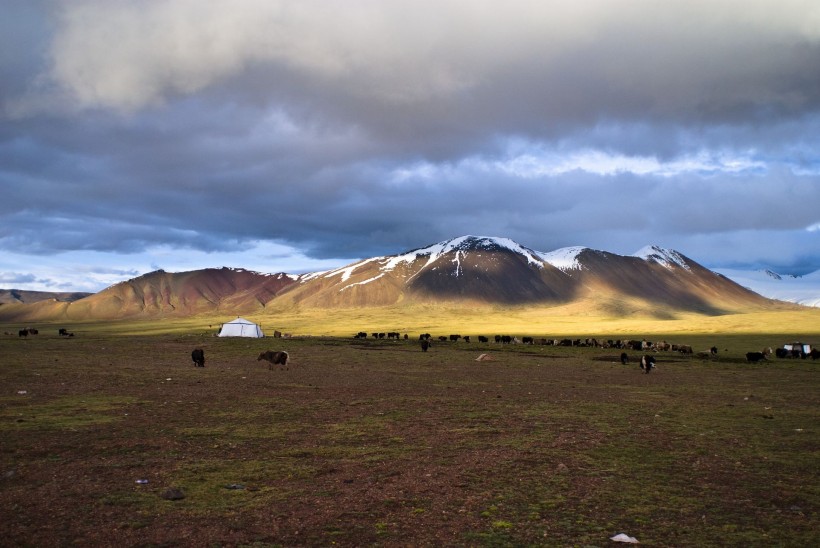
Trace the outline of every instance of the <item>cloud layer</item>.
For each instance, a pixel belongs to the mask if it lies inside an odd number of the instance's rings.
[[[246,267],[270,271],[317,268],[326,263],[397,252],[466,233],[505,236],[542,251],[575,244],[629,253],[651,242],[674,248],[709,266],[769,267],[801,274],[820,268],[820,135],[820,5],[810,1],[675,1],[505,2],[391,2],[355,1],[322,3],[255,1],[233,2],[84,0],[63,3],[12,0],[0,26],[0,179],[5,198],[0,205],[0,270],[43,279],[44,275],[12,264],[48,260],[66,265],[91,252],[101,268],[127,273],[149,266],[160,249],[168,271],[213,260],[268,259]]]

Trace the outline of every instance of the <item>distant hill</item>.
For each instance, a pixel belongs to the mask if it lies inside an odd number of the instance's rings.
[[[630,257],[583,247],[564,248],[550,252],[537,252],[506,238],[464,236],[395,255],[369,258],[333,270],[302,275],[268,274],[227,268],[175,273],[157,271],[120,283],[74,302],[46,301],[0,305],[0,320],[115,319],[170,316],[179,317],[215,313],[230,315],[271,312],[300,308],[325,309],[400,306],[419,304],[493,306],[568,306],[572,313],[602,312],[617,318],[640,313],[663,319],[679,311],[713,314],[783,307],[783,303],[772,301],[704,267],[677,251],[650,246]]]
[[[84,298],[94,293],[74,292],[57,292],[35,291],[12,289],[0,289],[0,304],[25,303],[33,303],[41,301],[48,301],[71,302]]]

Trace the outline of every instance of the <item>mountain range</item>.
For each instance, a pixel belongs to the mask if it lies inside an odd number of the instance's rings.
[[[801,276],[781,274],[765,269],[751,271],[734,269],[716,269],[717,272],[731,279],[737,283],[769,298],[796,303],[806,306],[820,307],[820,270]]]
[[[0,304],[0,320],[114,319],[165,316],[180,317],[203,314],[250,314],[307,308],[322,309],[400,306],[429,303],[480,306],[556,306],[577,305],[578,310],[594,309],[616,316],[642,312],[658,317],[676,310],[712,314],[780,307],[784,304],[764,297],[718,273],[709,270],[679,252],[651,245],[630,256],[582,247],[571,247],[548,252],[533,251],[507,238],[464,236],[394,255],[368,258],[333,270],[299,275],[262,273],[239,269],[222,268],[173,273],[158,270],[118,284],[77,300],[42,300],[31,303]]]

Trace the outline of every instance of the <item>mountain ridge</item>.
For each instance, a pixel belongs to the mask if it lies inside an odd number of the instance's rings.
[[[770,306],[771,301],[707,269],[679,252],[649,245],[636,255],[626,256],[579,246],[546,253],[533,250],[506,238],[463,236],[395,255],[368,258],[333,270],[301,276],[297,283],[285,289],[278,298],[281,305],[316,307],[351,307],[373,305],[397,305],[405,301],[452,301],[465,300],[492,305],[538,304],[557,305],[580,299],[594,300],[595,294],[618,295],[680,310],[717,314],[723,311]]]
[[[740,285],[758,293],[764,294],[768,297],[805,306],[820,307],[820,270],[803,275],[781,274],[768,269],[760,269],[756,271],[719,268],[714,271],[731,279]]]
[[[205,314],[237,314],[266,313],[303,308],[331,309],[400,306],[416,303],[470,303],[476,306],[558,306],[579,301],[615,314],[640,308],[662,315],[676,310],[710,314],[773,307],[776,303],[703,266],[677,251],[649,245],[630,256],[578,246],[547,252],[536,251],[507,238],[465,235],[393,255],[366,258],[331,270],[295,275],[280,273],[272,274],[226,268],[173,273],[158,270],[111,286],[98,293],[70,303],[48,301],[0,306],[0,319],[116,319],[146,317],[180,317]]]
[[[0,304],[25,303],[32,303],[45,300],[52,300],[64,302],[72,302],[88,296],[93,295],[93,293],[83,292],[57,292],[11,289],[0,289]]]

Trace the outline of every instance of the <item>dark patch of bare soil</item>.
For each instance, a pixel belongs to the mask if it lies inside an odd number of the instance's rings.
[[[820,537],[818,467],[818,378],[812,362],[790,361],[750,366],[731,359],[709,362],[659,353],[656,370],[644,375],[636,363],[621,365],[615,353],[599,350],[442,343],[423,354],[413,341],[277,340],[223,340],[195,337],[77,337],[71,340],[41,335],[38,339],[0,339],[0,544],[10,546],[317,546],[606,545],[621,531],[653,546],[819,545]],[[290,364],[271,368],[256,357],[265,349],[289,351]],[[189,354],[194,347],[205,348],[206,367],[194,368]],[[475,361],[484,352],[491,360]]]

